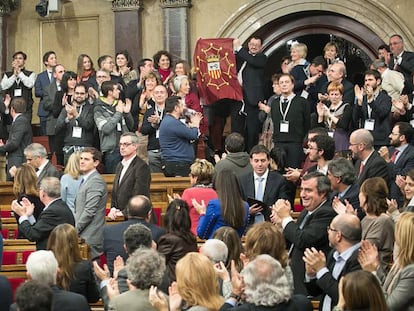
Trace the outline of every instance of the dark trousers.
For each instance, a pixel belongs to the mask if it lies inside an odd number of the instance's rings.
[[[122,157],[121,156],[118,148],[115,149],[111,151],[104,152],[104,173],[107,174],[114,174],[118,163],[122,161]]]
[[[174,161],[166,161],[164,165],[164,175],[167,177],[176,177],[178,176],[185,177],[189,176],[191,163],[182,162]]]
[[[259,119],[259,114],[260,110],[259,110],[258,106],[255,106],[245,105],[245,112],[247,113],[246,122],[246,137],[245,135],[246,140],[247,152],[250,152],[253,146],[258,145],[259,135],[261,131],[261,123]]]

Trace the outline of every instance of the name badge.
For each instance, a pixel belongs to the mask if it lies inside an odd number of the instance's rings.
[[[14,89],[14,97],[21,97],[22,95],[22,89],[18,88],[16,89]]]
[[[306,99],[308,99],[309,93],[305,90],[303,90],[300,96]]]
[[[375,122],[375,120],[373,119],[367,119],[366,121],[365,119],[364,128],[365,129],[372,131],[374,130]]]
[[[334,131],[328,131],[328,135],[333,138],[334,134]]]
[[[72,137],[77,138],[81,138],[82,134],[82,128],[80,127],[74,126],[76,127],[73,127]]]
[[[281,121],[280,124],[280,132],[283,133],[288,133],[289,131],[289,121]]]
[[[121,123],[117,123],[117,131],[121,131],[120,132],[122,131]]]
[[[410,121],[411,126],[414,127],[414,119]]]
[[[158,140],[159,136],[159,129],[157,129],[156,132],[156,137]]]

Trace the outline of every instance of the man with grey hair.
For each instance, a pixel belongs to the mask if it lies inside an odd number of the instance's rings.
[[[18,223],[19,230],[28,240],[36,242],[36,247],[38,250],[42,249],[46,249],[48,237],[53,229],[60,224],[68,223],[74,226],[75,222],[73,214],[67,205],[60,197],[60,181],[55,177],[46,177],[40,182],[39,193],[40,199],[45,206],[37,220],[33,217],[34,205],[30,202],[28,198],[24,198],[20,201],[14,200],[11,207],[14,213],[15,213],[19,216]]]
[[[164,257],[155,250],[147,248],[137,250],[128,258],[126,268],[128,276],[132,289],[115,297],[114,294],[114,288],[110,286],[108,289],[108,296],[110,297],[109,310],[125,311],[158,310],[149,303],[149,290],[151,286],[158,286],[161,282],[163,278],[166,266]]]
[[[26,160],[26,162],[32,166],[36,170],[37,180],[37,186],[39,186],[42,179],[46,177],[55,177],[60,178],[60,174],[57,170],[47,158],[47,152],[46,148],[42,145],[38,143],[33,143],[29,145],[24,149],[24,153]]]
[[[40,283],[51,287],[53,294],[52,310],[67,311],[89,311],[90,309],[89,305],[85,297],[79,294],[59,289],[56,285],[56,281],[58,270],[58,263],[52,251],[39,250],[30,254],[26,263],[27,276],[29,280],[34,280]],[[10,310],[17,310],[17,305],[12,305]]]
[[[347,202],[352,205],[353,209],[357,211],[359,219],[361,219],[366,215],[363,211],[360,206],[359,199],[359,187],[356,181],[356,176],[354,167],[352,163],[348,160],[344,158],[338,158],[332,160],[328,165],[328,173],[327,175],[331,183],[331,188],[332,192],[330,197],[332,200],[332,205],[334,209],[338,212],[338,210],[344,210],[346,203]]]
[[[377,70],[381,74],[382,82],[381,86],[393,100],[398,100],[401,94],[404,87],[404,75],[398,71],[389,69],[387,65],[384,60],[380,59],[376,59],[371,65],[371,69]],[[392,112],[396,109],[393,105]]]
[[[328,81],[321,89],[321,93],[323,93],[319,95],[319,100],[328,100],[327,90],[330,83],[333,82],[337,82],[342,84],[344,88],[343,97],[343,102],[348,103],[353,103],[355,98],[354,86],[351,82],[346,79],[346,68],[345,64],[341,61],[336,61],[328,67],[327,73]]]
[[[277,260],[267,254],[263,254],[258,256],[243,269],[240,276],[236,271],[232,269],[232,285],[233,289],[230,297],[220,310],[231,309],[235,306],[239,297],[244,296],[246,303],[238,308],[237,307],[233,310],[264,310],[273,307],[272,310],[280,309],[287,310],[294,310],[309,311],[314,310],[311,303],[304,295],[292,295],[292,290],[285,274],[285,270]],[[243,282],[238,281],[242,275]]]
[[[222,241],[217,239],[209,239],[205,241],[205,243],[201,246],[200,250],[200,254],[201,253],[209,258],[214,264],[222,262],[225,263],[227,262],[228,253],[228,249],[226,244]]]
[[[388,167],[386,162],[373,147],[374,138],[370,132],[366,129],[357,129],[350,134],[349,145],[349,150],[351,150],[353,158],[356,159],[355,166],[355,171],[358,177],[357,182],[360,187],[364,181],[368,178],[375,177],[382,177],[389,184],[389,172]]]
[[[306,287],[311,295],[316,296],[323,294],[324,296],[321,300],[322,307],[321,310],[326,311],[331,310],[338,302],[339,296],[338,289],[338,285],[340,278],[350,272],[362,269],[357,259],[361,242],[362,230],[360,220],[355,215],[349,214],[342,214],[335,217],[327,228],[328,237],[330,245],[334,250],[328,257],[323,252],[319,251],[315,248],[306,248],[303,259],[306,264]]]
[[[328,200],[331,187],[328,177],[319,172],[310,172],[302,177],[300,196],[304,209],[299,216],[296,223],[291,216],[291,206],[289,200],[278,199],[273,207],[274,212],[272,220],[281,224],[286,241],[290,244],[289,254],[293,274],[295,294],[302,294],[307,295],[307,291],[303,283],[305,271],[305,265],[302,258],[304,250],[309,247],[316,247],[322,250],[326,255],[330,250],[326,230],[327,227],[336,214]]]

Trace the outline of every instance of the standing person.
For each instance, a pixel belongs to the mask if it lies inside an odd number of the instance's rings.
[[[41,181],[39,195],[41,200],[45,207],[37,220],[34,219],[33,214],[33,205],[27,198],[23,198],[21,202],[13,201],[12,204],[12,208],[13,212],[20,216],[18,222],[18,227],[25,237],[31,241],[36,242],[36,249],[39,250],[46,249],[48,239],[51,232],[57,225],[67,223],[75,226],[75,221],[72,213],[65,203],[60,198],[60,181],[55,177],[46,177]]]
[[[32,130],[30,120],[24,115],[27,106],[24,98],[14,98],[10,104],[10,115],[13,119],[9,136],[5,144],[0,139],[0,154],[5,155],[7,152],[7,161],[6,170],[7,180],[11,180],[14,175],[13,171],[20,165],[25,162],[25,156],[24,151],[27,146],[31,144],[32,140]]]
[[[291,207],[290,203],[286,200],[278,200],[273,208],[274,210],[273,216],[273,221],[281,224],[286,241],[290,243],[289,255],[294,278],[294,292],[297,294],[308,294],[304,285],[305,265],[302,257],[306,248],[314,247],[323,251],[326,255],[330,250],[326,229],[336,214],[329,203],[330,183],[328,177],[318,172],[312,172],[303,176],[301,184],[301,190],[300,194],[304,209],[299,216],[295,223],[290,215]]]
[[[135,80],[136,80],[138,76],[136,70],[133,69],[133,63],[132,59],[127,50],[123,50],[118,52],[117,52],[115,56],[115,61],[116,65],[114,74],[122,78],[122,83],[123,85],[127,85],[130,81]]]
[[[205,201],[200,204],[193,199],[193,203],[200,215],[197,231],[197,235],[203,239],[207,239],[211,238],[216,230],[223,226],[229,226],[235,228],[240,237],[245,233],[249,218],[249,207],[247,202],[243,201],[241,194],[239,182],[236,176],[232,171],[225,169],[217,175],[214,183],[214,187],[218,195],[218,198],[209,201],[206,208]]]
[[[324,101],[328,100],[328,96],[327,91],[328,85],[332,82],[337,82],[343,84],[343,98],[344,102],[349,103],[353,103],[355,98],[354,86],[351,82],[346,79],[346,68],[345,63],[337,59],[334,63],[329,66],[327,72],[327,76],[328,80],[325,85],[323,85],[320,91],[321,94],[318,94],[319,100]]]
[[[57,282],[60,288],[83,295],[87,299],[90,304],[98,301],[100,297],[96,282],[94,277],[92,263],[88,260],[82,260],[82,259],[79,247],[78,237],[76,229],[71,224],[61,224],[54,228],[49,237],[47,245],[47,249],[53,252],[59,265],[59,272]]]
[[[54,79],[53,74],[53,69],[57,64],[57,60],[56,55],[54,51],[47,51],[43,56],[42,61],[46,68],[46,70],[42,72],[37,76],[34,87],[35,87],[35,96],[40,99],[38,109],[37,115],[39,116],[40,122],[40,136],[46,135],[46,126],[47,118],[50,112],[44,109],[44,99],[43,101],[44,93],[44,88],[52,83]]]
[[[149,167],[137,154],[138,142],[138,138],[136,134],[131,132],[126,132],[121,135],[119,144],[120,148],[120,153],[122,157],[122,161],[117,166],[113,184],[111,199],[111,209],[108,216],[113,219],[122,215],[126,218],[128,216],[127,207],[130,198],[137,195],[143,195],[150,198],[150,188],[151,176]]]
[[[63,142],[63,164],[66,166],[68,159],[72,153],[80,150],[84,147],[91,147],[94,143],[94,131],[95,127],[94,118],[94,107],[88,103],[87,99],[88,95],[85,84],[79,84],[75,86],[72,100],[66,102],[59,115],[56,125],[56,135],[64,137]]]
[[[147,154],[148,152],[148,162],[150,169],[151,173],[162,173],[162,158],[160,145],[159,140],[159,130],[160,124],[165,114],[165,102],[168,96],[167,88],[163,85],[157,85],[154,89],[154,100],[155,104],[152,106],[147,108],[144,115],[141,130],[141,135],[148,135]]]
[[[326,61],[328,66],[334,63],[338,58],[338,54],[339,50],[338,45],[334,42],[328,42],[324,47],[323,51],[324,56],[323,56]]]
[[[169,52],[164,50],[159,50],[153,57],[153,63],[156,70],[160,76],[163,84],[167,86],[169,81],[174,74],[171,69],[172,67],[172,56]]]
[[[193,147],[192,142],[196,140],[200,134],[199,127],[202,117],[202,113],[196,113],[191,115],[189,124],[187,125],[180,121],[180,119],[184,111],[184,102],[179,96],[173,96],[166,99],[165,112],[167,113],[164,117],[159,128],[160,133],[159,140],[162,153],[162,159],[165,165],[164,172],[165,176],[188,176],[190,170],[190,166],[193,162],[195,158],[194,148]]]
[[[263,102],[265,98],[264,93],[264,71],[267,61],[267,57],[262,51],[262,45],[263,41],[261,37],[253,36],[248,41],[248,48],[243,47],[239,39],[235,39],[233,42],[234,49],[236,54],[237,69],[239,82],[243,89],[244,110],[247,114],[246,127],[247,132],[246,139],[247,152],[258,143],[259,135],[261,129],[261,125],[259,121],[259,102]]]
[[[167,230],[166,234],[160,237],[157,244],[157,251],[166,258],[167,271],[169,279],[172,282],[176,280],[176,263],[189,252],[197,252],[197,243],[196,236],[191,231],[191,222],[189,214],[189,208],[186,202],[179,199],[175,199],[168,205],[164,219],[164,225]]]
[[[391,99],[385,91],[381,89],[382,78],[378,71],[374,70],[369,70],[365,72],[365,81],[363,89],[362,89],[355,85],[355,94],[357,101],[353,113],[353,120],[355,128],[363,128],[369,130],[372,134],[374,138],[373,145],[377,151],[382,145],[389,145],[389,136],[391,132]]]
[[[95,71],[93,62],[91,58],[86,54],[80,54],[77,60],[77,82],[83,82],[87,84],[89,86],[93,86],[93,83],[95,79]]]
[[[61,178],[61,196],[62,200],[66,203],[71,210],[73,214],[75,214],[74,205],[77,193],[80,186],[81,180],[82,180],[80,170],[80,150],[71,154],[65,167],[64,174]]]
[[[83,238],[90,247],[91,258],[93,259],[99,256],[103,250],[103,233],[105,221],[105,208],[107,196],[107,185],[102,177],[96,169],[101,161],[101,153],[93,147],[87,147],[82,151],[80,159],[80,169],[82,173],[82,180],[75,201],[75,217],[77,233]]]
[[[104,157],[105,173],[115,173],[116,166],[122,159],[119,150],[119,142],[121,134],[125,132],[129,132],[132,128],[134,123],[133,118],[130,112],[131,108],[131,104],[124,104],[122,100],[119,99],[120,90],[119,85],[112,81],[106,81],[102,83],[102,90],[103,96],[96,100],[94,108],[94,120],[99,132],[100,142],[100,147]]]
[[[35,85],[36,75],[34,72],[25,69],[25,64],[27,56],[23,51],[18,51],[13,54],[12,71],[5,72],[2,79],[0,84],[2,91],[9,95],[12,99],[16,97],[22,97],[25,101],[27,106],[25,112],[30,124],[32,119],[32,108],[33,104],[32,89]]]

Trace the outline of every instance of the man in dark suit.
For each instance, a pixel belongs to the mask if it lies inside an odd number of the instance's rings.
[[[251,224],[265,220],[270,222],[270,207],[279,199],[287,199],[288,197],[286,190],[286,182],[282,175],[278,172],[269,170],[270,160],[270,152],[264,145],[255,145],[250,152],[250,163],[254,171],[240,177],[240,185],[243,199],[247,201],[249,197],[265,203],[266,207],[251,205],[249,209],[251,215],[250,220]]]
[[[361,267],[357,259],[359,251],[362,231],[361,225],[359,219],[355,215],[349,214],[343,214],[335,217],[327,229],[329,242],[333,250],[328,256],[314,248],[306,248],[303,259],[306,266],[306,286],[309,292],[313,296],[317,296],[323,294],[320,305],[320,311],[330,310],[338,304],[339,294],[338,286],[340,278],[350,272],[360,270]]]
[[[10,130],[10,134],[5,144],[0,139],[0,154],[4,154],[7,153],[7,163],[6,172],[8,180],[12,180],[14,169],[25,162],[24,157],[24,150],[32,141],[32,129],[29,121],[24,114],[26,110],[26,104],[25,99],[21,97],[17,97],[12,100],[10,104],[10,115],[13,119]]]
[[[72,212],[65,203],[60,198],[60,183],[58,179],[54,177],[48,177],[43,179],[40,185],[39,196],[45,207],[36,221],[33,216],[34,207],[27,198],[23,198],[21,202],[14,200],[11,207],[12,207],[13,212],[20,216],[18,220],[18,226],[20,231],[31,241],[35,241],[37,250],[46,249],[48,238],[52,230],[58,225],[68,223],[74,226],[75,222]]]
[[[55,177],[60,178],[60,173],[52,164],[47,158],[47,152],[46,148],[42,145],[38,143],[33,143],[29,145],[24,149],[24,153],[26,160],[26,162],[32,166],[36,170],[37,178],[37,185],[39,186],[43,178],[48,177]]]
[[[290,244],[289,255],[294,281],[294,293],[307,295],[307,291],[304,284],[305,269],[305,265],[302,258],[306,248],[314,247],[323,251],[326,255],[330,250],[326,230],[327,227],[336,214],[329,203],[330,183],[328,177],[319,172],[312,172],[303,176],[301,186],[301,191],[300,195],[304,209],[298,218],[296,223],[290,215],[291,207],[289,201],[280,199],[276,202],[272,219],[275,222],[281,224],[286,241]]]
[[[372,135],[369,130],[363,129],[357,129],[350,135],[349,144],[349,150],[351,150],[353,158],[356,159],[355,166],[355,171],[358,177],[357,180],[358,185],[361,186],[364,181],[368,178],[375,177],[382,177],[389,184],[390,179],[389,174],[389,170],[387,164],[373,147],[373,142],[374,140]]]
[[[404,196],[401,192],[396,182],[396,178],[401,180],[410,169],[414,168],[414,147],[408,143],[411,142],[413,135],[413,130],[410,124],[406,122],[397,122],[394,126],[390,135],[389,136],[391,148],[388,148],[384,146],[380,148],[379,152],[381,156],[388,164],[390,172],[390,198],[396,199],[399,206],[402,206]]]
[[[253,35],[248,41],[248,48],[243,48],[239,39],[235,39],[233,43],[236,54],[236,62],[239,81],[243,89],[244,110],[247,115],[248,121],[246,124],[247,135],[246,142],[247,150],[250,151],[250,149],[258,143],[259,134],[261,131],[261,125],[259,119],[259,110],[258,103],[264,101],[264,72],[267,61],[267,56],[261,52],[262,48],[262,38]]]
[[[40,122],[40,136],[46,135],[46,120],[49,115],[49,111],[44,109],[44,99],[43,101],[44,93],[44,88],[51,84],[54,79],[53,74],[53,69],[57,63],[56,55],[54,51],[47,51],[43,56],[42,61],[46,68],[46,70],[42,72],[37,76],[34,87],[35,87],[35,96],[40,98],[37,115],[39,116]]]
[[[356,104],[353,111],[353,121],[356,128],[364,128],[370,131],[374,138],[373,146],[377,149],[384,145],[388,145],[389,141],[388,137],[391,131],[391,108],[392,104],[391,99],[385,91],[381,89],[382,78],[379,72],[375,70],[369,70],[365,72],[365,82],[363,88],[355,87]]]
[[[76,293],[60,289],[56,285],[56,280],[58,272],[58,263],[52,251],[40,250],[42,251],[37,251],[29,255],[26,265],[28,279],[37,281],[44,285],[48,285],[52,289],[53,295],[52,310],[67,311],[90,311],[89,304],[84,296]],[[10,310],[17,310],[14,304]]]
[[[119,254],[125,260],[127,259],[127,255],[123,246],[124,242],[124,238],[123,236],[126,229],[132,224],[141,223],[148,227],[151,231],[153,241],[157,242],[160,237],[166,233],[165,229],[159,227],[153,224],[149,223],[152,211],[152,206],[148,197],[142,195],[138,195],[131,198],[126,209],[128,217],[128,220],[115,225],[106,225],[104,228],[103,237],[103,251],[106,256],[109,268],[112,274],[113,268],[113,262]]]
[[[107,186],[105,181],[96,169],[101,162],[102,156],[99,150],[92,147],[86,147],[82,152],[80,158],[80,170],[82,174],[81,184],[78,190],[75,201],[75,219],[77,232],[86,242],[90,247],[90,255],[92,259],[96,258],[102,253],[103,247],[103,234],[105,222],[105,214],[107,195]]]
[[[340,215],[340,211],[344,211],[346,206],[347,201],[357,213],[360,220],[365,216],[365,212],[361,209],[359,201],[359,187],[356,181],[356,176],[353,164],[348,160],[344,158],[335,158],[328,165],[328,178],[330,179],[332,192],[330,197],[332,201],[332,207]]]
[[[397,34],[395,34],[390,37],[389,42],[390,49],[392,54],[390,58],[389,64],[389,68],[400,72],[404,75],[405,81],[405,87],[402,94],[407,94],[411,95],[413,88],[413,79],[412,75],[414,71],[414,53],[412,52],[404,51],[404,42],[402,36]]]
[[[133,196],[138,195],[150,196],[150,186],[151,176],[149,167],[146,162],[141,159],[137,154],[138,142],[138,138],[136,134],[131,132],[126,132],[121,135],[119,145],[120,153],[123,158],[122,162],[117,165],[112,191],[111,208],[110,213],[107,215],[114,220],[118,216],[123,215],[127,217],[126,208],[129,201]]]

